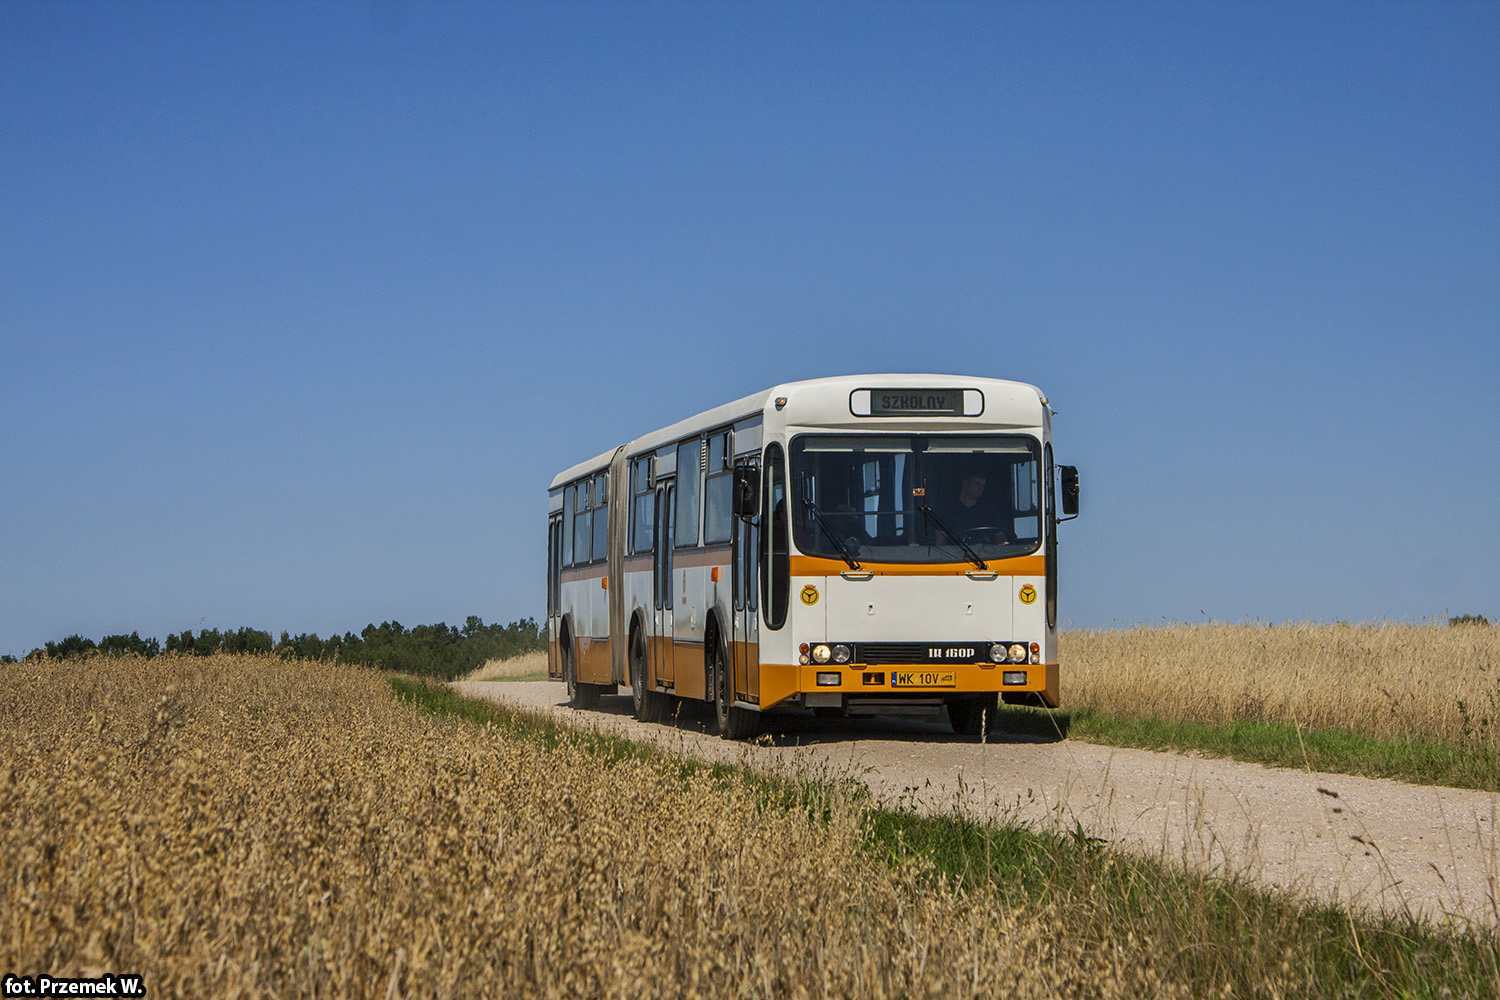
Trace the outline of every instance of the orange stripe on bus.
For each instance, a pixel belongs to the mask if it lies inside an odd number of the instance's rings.
[[[861,562],[861,571],[868,571],[877,576],[958,576],[978,569],[973,562],[926,564],[902,564]],[[1038,554],[1005,559],[987,560],[988,570],[1002,576],[1045,576],[1045,556]],[[790,572],[792,576],[834,576],[851,568],[840,560],[794,554],[790,559]]]

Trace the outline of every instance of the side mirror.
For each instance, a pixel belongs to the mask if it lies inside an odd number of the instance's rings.
[[[1079,478],[1077,468],[1072,466],[1060,466],[1061,482],[1061,506],[1065,516],[1077,516],[1079,509]]]
[[[742,518],[751,518],[759,513],[760,489],[760,469],[747,465],[736,467],[733,484],[733,515]]]

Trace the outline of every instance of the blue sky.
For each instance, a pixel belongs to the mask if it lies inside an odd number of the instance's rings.
[[[1081,467],[1084,515],[1064,533],[1062,618],[1081,626],[1170,620],[1407,619],[1500,609],[1500,3],[1146,4],[6,3],[0,16],[0,649],[20,655],[52,638],[207,627],[340,632],[373,622],[506,621],[543,612],[544,490],[554,472],[645,431],[779,381],[859,371],[963,372],[1035,382],[1052,397],[1059,459]]]

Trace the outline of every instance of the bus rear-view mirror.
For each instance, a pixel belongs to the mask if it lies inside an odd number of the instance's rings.
[[[741,466],[736,469],[734,478],[733,515],[742,518],[751,518],[759,513],[760,482],[759,469],[748,466]]]
[[[1061,482],[1061,506],[1065,516],[1077,516],[1079,509],[1079,478],[1077,468],[1072,466],[1060,466]]]

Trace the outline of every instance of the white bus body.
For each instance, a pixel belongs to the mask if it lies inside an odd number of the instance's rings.
[[[838,377],[783,384],[650,433],[558,474],[549,488],[548,634],[550,675],[567,681],[574,705],[588,707],[601,694],[629,686],[642,718],[660,718],[672,696],[714,702],[726,737],[753,734],[761,711],[780,705],[869,714],[947,708],[957,730],[975,732],[998,699],[1058,705],[1056,499],[1048,401],[1034,385],[961,376],[892,374]],[[1076,512],[1076,472],[1067,467],[1066,512]]]

